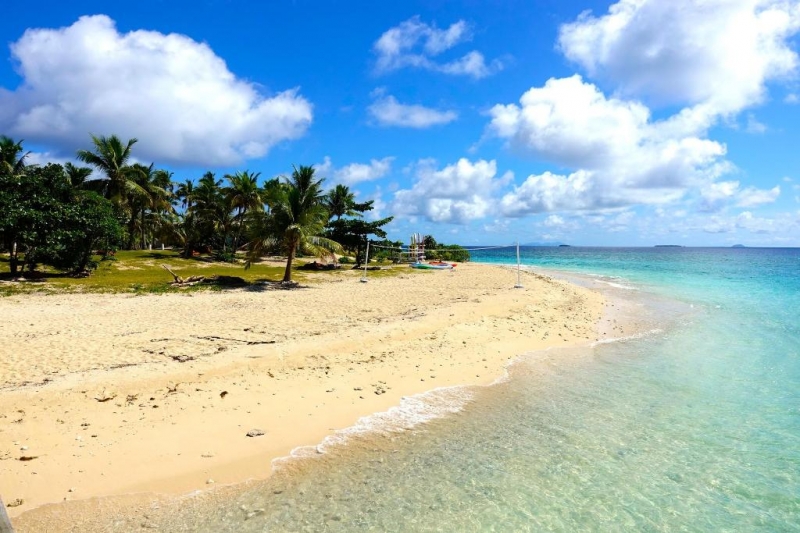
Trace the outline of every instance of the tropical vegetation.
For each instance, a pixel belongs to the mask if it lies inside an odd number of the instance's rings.
[[[63,271],[83,275],[98,265],[92,258],[112,259],[117,250],[148,250],[171,247],[187,259],[199,256],[230,263],[243,261],[248,269],[263,255],[283,255],[286,259],[282,280],[291,282],[294,262],[298,255],[328,258],[329,264],[344,256],[353,258],[357,266],[363,263],[369,238],[386,239],[383,227],[393,219],[370,217],[374,202],[357,202],[354,192],[340,183],[326,191],[323,180],[311,166],[296,166],[288,176],[262,180],[259,173],[246,170],[219,177],[209,171],[196,180],[173,181],[173,174],[152,164],[146,165],[134,161],[135,139],[123,140],[116,136],[91,136],[91,149],[79,150],[75,157],[87,167],[74,164],[28,165],[23,143],[0,135],[0,252],[6,252],[12,276],[22,269],[33,271],[41,264]]]

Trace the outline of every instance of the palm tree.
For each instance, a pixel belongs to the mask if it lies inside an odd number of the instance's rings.
[[[0,172],[7,172],[13,175],[18,175],[22,174],[25,164],[25,160],[31,151],[25,153],[24,155],[20,155],[24,150],[22,146],[22,140],[16,142],[12,139],[4,135],[0,135]]]
[[[151,245],[158,232],[163,238],[165,231],[174,221],[171,215],[174,214],[173,200],[174,196],[173,190],[174,186],[172,179],[173,173],[163,169],[158,169],[153,172],[149,178],[146,189],[149,196],[149,208],[145,218],[145,225],[148,229],[151,239]],[[144,248],[144,239],[141,244]]]
[[[355,202],[355,196],[346,185],[338,184],[335,188],[330,191],[325,198],[325,202],[331,217],[336,216],[337,221],[343,216],[354,216],[358,213],[352,209]]]
[[[255,227],[256,233],[250,243],[246,268],[267,249],[278,243],[287,253],[287,261],[283,281],[287,282],[291,281],[291,267],[298,249],[303,252],[319,256],[328,255],[341,250],[341,246],[336,242],[321,236],[328,219],[328,212],[324,204],[324,197],[321,186],[323,180],[315,178],[313,166],[296,167],[284,187],[277,188],[269,216],[260,217],[263,222]]]
[[[194,190],[194,182],[187,178],[184,182],[179,184],[175,193],[176,197],[181,200],[181,205],[183,209],[188,211],[192,206],[192,197]]]
[[[239,209],[236,218],[238,225],[237,231],[234,239],[233,247],[234,253],[237,248],[248,209],[249,210],[259,210],[263,209],[264,201],[262,198],[262,191],[259,187],[257,181],[261,173],[251,173],[246,171],[242,172],[238,172],[234,175],[227,175],[226,178],[230,181],[230,186],[227,190],[227,196],[228,204],[234,209]]]
[[[223,254],[227,251],[227,239],[232,221],[230,215],[232,210],[227,201],[225,191],[222,186],[223,180],[217,179],[213,173],[207,172],[197,183],[190,197],[191,205],[187,210],[184,224],[187,231],[187,246],[184,253],[188,257],[191,252],[191,248],[198,244],[208,245],[213,243],[220,244]],[[221,236],[221,244],[216,240]]]
[[[139,237],[139,248],[144,249],[147,245],[147,235],[152,233],[156,226],[160,226],[162,215],[172,209],[169,189],[171,182],[171,173],[164,170],[154,170],[154,164],[146,166],[134,163],[132,177],[139,189],[131,188],[129,196],[126,203],[129,209],[128,236],[128,247],[133,249],[137,233]]]
[[[67,178],[73,189],[82,189],[87,180],[92,173],[92,169],[88,167],[79,167],[70,162],[64,163],[64,168]]]
[[[106,175],[107,179],[104,195],[120,207],[124,206],[130,196],[142,197],[147,195],[146,191],[137,183],[136,174],[140,171],[128,164],[131,154],[131,148],[139,140],[132,138],[124,146],[120,139],[115,135],[108,137],[90,135],[96,151],[80,150],[76,153],[78,159],[95,167]]]

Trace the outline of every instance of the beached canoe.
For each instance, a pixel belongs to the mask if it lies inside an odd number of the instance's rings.
[[[409,265],[413,268],[422,269],[444,270],[448,270],[453,269],[454,265],[446,263],[437,264],[425,263],[413,263]]]

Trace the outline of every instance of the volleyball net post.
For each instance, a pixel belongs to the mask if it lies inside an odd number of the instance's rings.
[[[368,281],[367,276],[367,270],[369,258],[369,249],[370,243],[368,239],[367,242],[365,256],[364,271],[362,276],[360,280],[360,282],[365,283]]]
[[[516,246],[517,269],[517,282],[514,286],[514,288],[520,289],[524,288],[521,282],[521,267],[520,258],[519,241],[517,241]]]

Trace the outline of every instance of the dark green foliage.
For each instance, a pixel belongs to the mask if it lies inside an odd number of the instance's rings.
[[[329,238],[339,243],[347,250],[353,251],[355,255],[356,265],[359,266],[364,262],[366,249],[367,240],[370,235],[374,235],[380,238],[385,238],[387,234],[381,227],[392,221],[393,217],[390,217],[370,222],[364,220],[360,218],[343,218],[332,221],[328,224],[326,234]]]
[[[470,255],[468,250],[458,245],[452,245],[438,244],[438,251],[430,255],[430,257],[426,250],[426,256],[432,259],[438,259],[444,261],[466,262],[470,261]]]
[[[337,221],[343,216],[357,216],[358,213],[353,208],[355,204],[355,197],[348,187],[339,183],[326,195],[325,202],[330,217],[336,217]]]
[[[122,237],[122,230],[114,214],[113,209],[109,202],[95,193],[87,192],[74,197],[72,204],[63,209],[57,239],[52,239],[54,245],[38,249],[35,258],[38,262],[46,263],[60,270],[78,272],[97,267],[91,260],[94,249],[101,248],[105,251],[113,250]]]
[[[373,201],[355,202],[355,194],[344,184],[325,192],[312,166],[297,166],[289,177],[272,178],[259,185],[259,173],[243,171],[217,179],[210,171],[197,181],[172,182],[172,173],[130,161],[136,138],[125,142],[113,135],[91,137],[94,149],[78,151],[77,158],[93,167],[103,178],[90,180],[92,169],[73,165],[26,166],[22,143],[0,135],[0,251],[9,251],[12,273],[24,264],[30,269],[40,262],[64,270],[82,270],[91,265],[91,250],[144,249],[158,244],[178,247],[185,259],[198,255],[235,264],[237,251],[248,248],[248,264],[258,256],[283,254],[287,257],[284,279],[290,281],[293,259],[299,255],[332,257],[333,252],[346,252],[360,267],[370,238],[386,239],[384,227],[393,217],[369,221],[363,215],[373,209]],[[468,252],[453,245],[443,252],[436,252],[429,257],[458,261],[469,260]],[[398,250],[370,249],[370,256],[376,260],[397,262],[402,257]],[[427,249],[445,248],[430,237],[426,238]]]
[[[85,269],[90,263],[92,249],[96,246],[108,247],[116,244],[120,236],[120,229],[111,205],[108,201],[91,192],[74,190],[62,166],[50,164],[43,167],[26,167],[24,175],[16,175],[6,172],[0,172],[0,232],[4,246],[10,253],[10,271],[15,275],[20,264],[32,271],[38,263],[45,263],[62,270],[76,271]]]
[[[404,243],[400,241],[393,241],[386,239],[379,241],[371,241],[371,246],[370,255],[378,260],[389,261],[396,264],[396,263],[403,262],[407,257],[402,254],[401,251]]]
[[[291,271],[293,260],[298,252],[317,256],[330,255],[334,252],[341,251],[341,247],[335,240],[323,235],[325,224],[328,220],[328,212],[324,204],[324,196],[322,192],[322,179],[316,178],[314,168],[310,166],[301,166],[294,169],[292,175],[281,184],[275,185],[269,196],[270,211],[255,217],[250,234],[247,265],[270,250],[277,247],[288,256],[283,281],[291,281]]]
[[[128,164],[131,154],[132,146],[138,142],[137,138],[130,139],[124,146],[120,139],[115,135],[108,137],[91,135],[95,151],[81,150],[77,152],[78,159],[93,166],[107,176],[102,185],[102,194],[111,200],[116,205],[125,205],[131,196],[143,196],[147,194],[137,182],[135,178],[139,170]]]
[[[353,253],[356,261],[356,266],[360,266],[365,260],[367,240],[371,234],[384,239],[387,234],[381,228],[390,222],[394,217],[386,218],[370,222],[363,220],[363,214],[373,209],[373,200],[362,203],[355,203],[355,196],[347,186],[339,184],[326,195],[325,202],[331,218],[326,227],[325,235],[332,240],[341,244],[344,249]]]
[[[23,173],[25,166],[25,160],[28,156],[30,152],[23,153],[22,141],[16,141],[4,135],[0,135],[0,173],[18,175]]]

